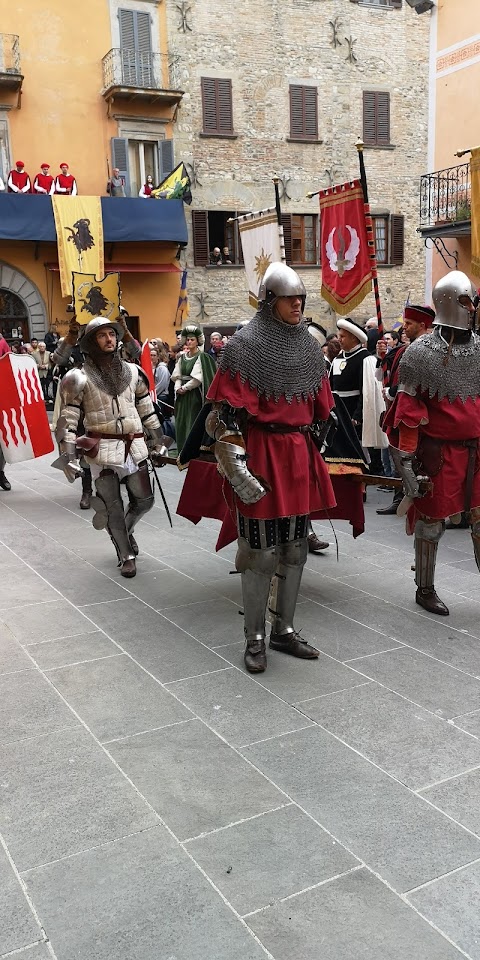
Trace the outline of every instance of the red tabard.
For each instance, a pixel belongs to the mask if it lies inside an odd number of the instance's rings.
[[[11,178],[13,185],[17,187],[18,191],[23,191],[25,186],[30,185],[29,174],[24,170],[19,172],[15,169],[10,171],[9,175],[9,179]],[[8,192],[15,192],[9,186],[8,188]]]
[[[46,194],[50,194],[51,188],[54,181],[53,176],[49,175],[45,175],[39,172],[34,179],[33,192],[41,194],[45,191]],[[39,190],[38,187],[43,188]]]
[[[58,174],[56,180],[56,193],[61,193],[71,195],[74,188],[75,183],[75,179],[73,175],[67,174],[68,175]],[[61,190],[57,189],[61,187]]]
[[[218,370],[208,392],[208,400],[227,403],[233,407],[245,409],[254,420],[249,421],[246,446],[249,457],[248,466],[252,473],[266,480],[271,489],[260,501],[252,505],[243,504],[236,498],[237,506],[244,516],[260,519],[271,519],[289,516],[306,515],[334,507],[336,502],[327,467],[309,435],[300,433],[270,433],[260,428],[260,423],[274,423],[295,426],[311,424],[314,419],[326,420],[334,404],[328,380],[324,380],[316,397],[298,401],[295,397],[290,404],[283,396],[276,401],[257,394],[247,383],[243,384],[238,373],[233,379],[229,373]]]
[[[468,450],[451,442],[480,437],[480,397],[469,398],[464,402],[457,398],[453,403],[446,398],[439,400],[437,396],[431,398],[426,394],[418,393],[416,398],[400,391],[385,417],[384,426],[391,444],[397,448],[399,443],[398,428],[401,423],[411,428],[419,428],[420,436],[424,434],[442,440],[443,464],[438,474],[432,478],[433,490],[431,494],[415,500],[408,516],[410,532],[417,518],[422,515],[435,519],[443,519],[463,511],[465,499],[465,485],[468,462]],[[476,469],[473,486],[471,507],[480,506],[480,455],[477,450]]]

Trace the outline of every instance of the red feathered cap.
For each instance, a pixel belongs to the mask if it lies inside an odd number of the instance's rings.
[[[431,308],[427,306],[411,305],[407,305],[404,310],[404,319],[424,324],[427,329],[432,326],[435,319],[435,311]]]
[[[17,166],[25,167],[25,165],[23,161],[16,161],[16,166],[19,167]]]
[[[68,163],[64,162],[62,163],[60,163],[60,167],[64,167],[63,166],[67,167],[68,170],[69,166]]]

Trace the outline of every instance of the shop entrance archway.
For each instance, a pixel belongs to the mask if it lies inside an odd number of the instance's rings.
[[[10,342],[17,337],[11,336],[11,330],[20,329],[18,336],[28,342],[34,337],[42,341],[48,329],[47,315],[44,301],[37,287],[24,273],[10,265],[0,261],[0,295],[3,299],[3,305],[0,309],[0,327],[5,326],[5,338]]]

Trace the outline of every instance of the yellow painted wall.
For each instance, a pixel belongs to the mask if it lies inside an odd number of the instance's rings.
[[[478,0],[438,0],[437,50],[442,50],[463,41],[471,35],[479,32],[479,9]]]
[[[73,4],[60,0],[16,0],[15,4],[0,0],[0,32],[19,36],[22,73],[24,77],[21,109],[16,109],[17,93],[1,90],[1,100],[12,107],[7,113],[13,162],[23,160],[32,180],[43,161],[50,162],[52,175],[59,173],[59,164],[66,160],[77,180],[80,193],[86,195],[106,195],[107,157],[111,166],[111,138],[118,135],[118,122],[107,117],[107,105],[100,93],[103,85],[102,59],[113,46],[108,0],[86,0]],[[160,336],[167,340],[175,340],[173,324],[178,301],[180,273],[155,274],[125,273],[121,278],[123,303],[130,314],[140,316],[142,338]],[[58,273],[47,272],[44,263],[58,261],[55,244],[39,244],[35,260],[35,245],[30,242],[0,242],[0,259],[23,272],[39,289],[51,318],[60,324],[69,320],[65,309],[68,301],[61,297]],[[158,243],[121,243],[114,246],[113,261],[161,263],[174,262],[177,245]],[[171,118],[173,107],[166,105],[118,101],[111,111],[132,118],[153,117],[158,120]],[[160,35],[154,44],[163,54],[167,54],[166,14],[163,3],[157,6]],[[166,137],[172,136],[172,124],[165,126]],[[109,259],[110,247],[107,243],[104,258]]]

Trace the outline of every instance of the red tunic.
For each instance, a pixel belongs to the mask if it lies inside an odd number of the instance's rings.
[[[248,465],[251,472],[267,481],[271,489],[257,504],[246,505],[234,497],[239,510],[244,516],[260,519],[273,519],[281,517],[307,515],[334,507],[336,502],[327,468],[310,435],[301,433],[270,433],[257,426],[262,423],[277,423],[292,426],[309,425],[316,419],[325,421],[334,405],[329,383],[325,377],[316,397],[298,401],[294,396],[290,404],[283,396],[277,401],[258,394],[247,383],[243,384],[238,373],[233,379],[230,374],[218,370],[208,392],[207,399],[216,402],[225,402],[237,409],[245,409],[250,417],[246,439],[246,446],[249,457]]]
[[[55,186],[55,193],[67,195],[77,195],[77,188],[76,181],[73,175],[67,174],[68,175],[60,174],[56,177]]]
[[[28,173],[24,170],[19,172],[15,169],[10,171],[7,182],[8,192],[17,193],[29,193],[31,188],[30,179]]]
[[[34,179],[33,188],[34,193],[51,195],[53,193],[52,186],[54,184],[54,180],[53,176],[49,175],[45,175],[39,172]]]
[[[419,433],[442,440],[443,465],[438,474],[432,478],[433,492],[416,500],[409,512],[409,527],[412,531],[416,519],[421,515],[436,519],[443,519],[463,511],[465,500],[465,486],[468,462],[468,450],[449,441],[458,441],[480,437],[480,397],[469,398],[464,402],[459,398],[452,402],[445,398],[440,400],[418,392],[415,397],[400,391],[385,417],[384,424],[390,443],[397,448],[399,443],[398,427],[402,423],[411,428],[419,428]],[[477,450],[477,460],[473,486],[471,508],[480,506],[480,454]]]

